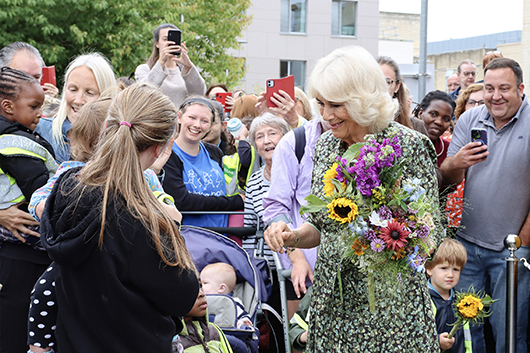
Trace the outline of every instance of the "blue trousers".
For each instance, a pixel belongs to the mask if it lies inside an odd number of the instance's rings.
[[[509,256],[508,250],[496,251],[486,249],[458,237],[457,238],[467,249],[467,262],[461,274],[460,280],[456,287],[458,291],[467,290],[472,284],[476,291],[482,290],[488,294],[494,299],[499,299],[491,307],[492,314],[489,319],[493,330],[497,353],[505,353],[506,296],[506,272],[507,264],[503,259]],[[520,263],[518,267],[517,316],[516,353],[527,353],[527,347],[526,343],[530,293],[530,272]],[[483,326],[470,324],[474,352],[486,352]],[[530,259],[530,247],[523,246],[515,252],[515,257]]]

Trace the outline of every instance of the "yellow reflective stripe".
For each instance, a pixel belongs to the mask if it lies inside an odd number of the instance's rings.
[[[15,155],[27,155],[39,158],[40,159],[46,161],[46,158],[36,153],[26,150],[16,147],[7,147],[5,148],[0,150],[0,154],[3,154],[8,156]]]
[[[219,334],[220,339],[221,347],[222,352],[227,353],[233,353],[233,352],[229,343],[224,333],[216,324],[210,323],[209,324],[214,326],[218,332]]]
[[[307,331],[309,328],[307,323],[296,313],[295,313],[291,319],[291,323],[295,323],[299,325],[304,331]]]
[[[24,201],[25,199],[24,195],[22,195],[17,198],[9,202],[14,203],[18,203]]]

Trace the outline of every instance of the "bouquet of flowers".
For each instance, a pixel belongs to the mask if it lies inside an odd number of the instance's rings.
[[[344,245],[344,257],[349,259],[368,275],[370,311],[375,312],[374,291],[374,273],[399,282],[402,275],[413,275],[424,270],[424,264],[434,246],[429,236],[436,226],[431,215],[437,201],[429,198],[419,179],[403,179],[402,172],[407,161],[401,159],[401,148],[399,142],[399,132],[378,143],[373,135],[367,135],[364,143],[353,144],[342,156],[336,156],[333,165],[324,175],[324,195],[322,199],[310,194],[306,199],[309,203],[301,209],[300,213],[315,212],[327,208],[329,218],[339,223],[341,230],[341,239]]]
[[[456,292],[456,300],[454,304],[454,309],[457,320],[454,324],[448,336],[448,339],[452,338],[459,328],[464,326],[470,322],[477,324],[482,324],[485,318],[491,315],[491,312],[486,312],[485,309],[491,306],[497,300],[493,300],[490,296],[480,291],[477,293],[472,285],[467,292]]]

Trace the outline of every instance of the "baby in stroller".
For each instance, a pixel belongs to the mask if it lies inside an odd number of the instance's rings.
[[[230,265],[223,262],[217,262],[204,267],[200,274],[200,276],[204,292],[207,296],[208,300],[218,302],[216,307],[225,306],[220,312],[226,311],[230,308],[235,308],[236,320],[236,328],[253,332],[253,324],[248,313],[245,310],[242,301],[238,298],[232,296],[237,279],[235,269]],[[227,338],[235,353],[245,353],[249,352],[258,353],[257,341],[245,339],[244,336],[239,336],[235,333],[225,332]],[[215,322],[215,316],[209,320]]]

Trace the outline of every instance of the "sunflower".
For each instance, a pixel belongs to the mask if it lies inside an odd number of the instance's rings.
[[[471,319],[476,317],[481,310],[483,310],[484,306],[480,298],[478,298],[472,295],[467,295],[462,298],[457,304],[457,308],[464,318],[469,318]]]
[[[324,185],[324,190],[325,196],[330,197],[335,189],[335,187],[331,181],[332,180],[337,178],[338,174],[337,170],[338,166],[338,164],[337,163],[333,163],[329,170],[328,170],[324,173],[324,177],[323,181]]]
[[[339,222],[343,224],[352,222],[355,218],[358,213],[358,207],[354,202],[346,198],[343,197],[332,200],[327,206],[329,213],[328,217]]]
[[[403,248],[405,245],[405,243],[408,243],[407,238],[410,233],[403,224],[395,221],[390,221],[387,227],[382,230],[380,236],[379,236],[386,244],[387,249],[391,249],[396,252],[399,249]]]

